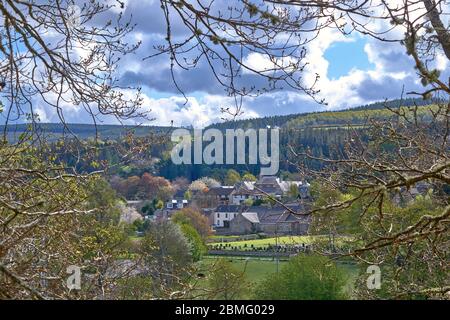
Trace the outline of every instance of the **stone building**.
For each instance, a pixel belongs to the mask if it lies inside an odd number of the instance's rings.
[[[229,223],[229,234],[244,234],[255,233],[278,234],[301,235],[307,234],[311,219],[304,205],[295,204],[291,205],[270,207],[262,206],[250,207],[238,214]]]

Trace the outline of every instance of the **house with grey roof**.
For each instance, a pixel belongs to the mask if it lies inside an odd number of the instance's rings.
[[[273,206],[275,207],[259,206],[249,207],[244,210],[229,222],[229,230],[230,234],[240,234],[259,233],[300,235],[307,234],[311,219],[307,208],[301,204],[289,204],[285,206]]]
[[[241,213],[244,209],[245,208],[239,205],[220,205],[214,210],[213,217],[213,227],[218,228],[229,228],[229,224],[231,220],[232,220],[240,213]]]
[[[260,193],[264,196],[271,195],[277,197],[275,198],[280,198],[282,197],[284,193],[282,188],[280,184],[280,179],[274,176],[262,176],[255,182],[254,187],[255,190]]]
[[[210,188],[206,194],[207,197],[209,197],[210,202],[214,204],[214,206],[231,204],[230,201],[230,197],[232,193],[234,190],[234,186],[219,186],[221,187]]]
[[[170,200],[166,202],[166,209],[169,210],[178,210],[189,206],[189,202],[191,202],[185,197],[186,190],[177,190],[176,192]]]
[[[233,234],[253,234],[259,232],[259,227],[260,223],[258,215],[256,212],[242,212],[237,215],[234,219],[230,221],[229,226],[229,232]]]
[[[295,185],[298,190],[298,198],[302,199],[306,199],[310,197],[309,190],[310,185],[305,181],[284,181],[275,176],[262,176],[255,182],[241,182],[235,185],[234,191],[231,194],[231,204],[244,204],[247,199],[255,200],[262,199],[268,196],[272,196],[276,199],[280,199],[288,194],[292,186]]]

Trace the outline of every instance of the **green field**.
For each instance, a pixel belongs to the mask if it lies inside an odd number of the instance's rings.
[[[276,260],[261,258],[240,258],[227,256],[229,257],[223,257],[228,260],[238,271],[245,271],[246,278],[250,283],[250,287],[254,287],[259,281],[261,281],[268,276],[277,272],[277,264]],[[346,288],[346,292],[351,296],[356,278],[358,274],[358,268],[356,265],[352,264],[338,262],[338,266],[344,270],[348,276],[348,282]],[[208,269],[213,268],[215,261],[220,258],[213,256],[207,256],[198,264],[201,270],[207,273]],[[279,260],[278,265],[280,271],[287,262],[287,260]],[[199,284],[202,286],[208,286],[205,282]],[[241,298],[246,299],[251,298],[251,296]]]
[[[245,276],[248,283],[248,292],[239,299],[252,299],[252,290],[255,285],[269,275],[276,273],[276,261],[266,259],[252,258],[221,257],[232,263],[233,267],[242,272],[245,271]],[[214,267],[215,261],[220,257],[212,256],[205,256],[199,263],[199,271],[208,274],[209,270]],[[208,288],[208,283],[206,278],[201,280],[197,285],[197,288]],[[284,261],[280,260],[279,263],[279,269],[286,263],[285,259]]]
[[[237,241],[225,242],[229,247],[233,247],[244,248],[245,246],[249,248],[253,246],[253,248],[264,248],[270,245],[274,245],[277,243],[280,245],[287,245],[300,244],[304,243],[305,244],[309,244],[314,241],[314,237],[310,236],[282,236],[277,238],[273,237],[274,238],[268,238],[251,240]],[[216,242],[208,244],[212,246],[222,243],[220,242]]]
[[[240,271],[245,271],[247,279],[251,282],[258,282],[266,276],[272,273],[276,273],[276,261],[269,259],[249,258],[223,257],[232,263],[235,268]],[[218,257],[212,256],[206,256],[201,262],[204,268],[206,269],[213,266]],[[279,260],[279,268],[286,263],[286,260]]]
[[[231,235],[211,235],[213,236],[209,236],[208,240],[212,242],[216,242],[220,241],[225,240],[239,239],[240,237],[241,236]]]
[[[233,247],[237,249],[242,251],[255,249],[266,248],[269,246],[280,245],[303,245],[301,244],[309,245],[316,242],[328,242],[328,236],[319,236],[317,235],[313,236],[281,236],[277,238],[275,237],[259,239],[249,240],[234,241],[214,242],[208,243],[209,248],[222,244],[221,249],[228,250],[233,250]],[[351,240],[349,237],[340,237],[335,239],[335,244],[338,246],[342,245],[345,242]]]

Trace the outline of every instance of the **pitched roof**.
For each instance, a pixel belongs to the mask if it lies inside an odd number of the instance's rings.
[[[253,206],[246,209],[245,212],[256,213],[258,217],[260,223],[273,223],[292,222],[299,221],[303,220],[307,213],[307,209],[304,205],[296,203],[288,204],[284,206],[277,205],[272,207],[262,206]],[[298,215],[292,214],[286,207],[298,214]]]
[[[255,212],[243,212],[242,215],[243,217],[252,223],[260,223],[260,221],[257,213]]]
[[[232,194],[243,195],[250,195],[257,194],[256,191],[257,190],[254,190],[253,184],[245,182],[240,182],[236,184],[232,193]]]
[[[280,214],[279,213],[275,214],[272,214],[265,216],[261,219],[260,220],[262,224],[271,224],[283,223],[298,222],[302,222],[306,218],[298,215],[295,215],[289,212],[285,212]]]
[[[208,194],[209,195],[219,195],[219,196],[223,195],[227,196],[233,192],[234,188],[235,187],[229,186],[220,186],[222,187],[218,187],[209,189]]]
[[[256,183],[257,184],[277,184],[279,183],[279,179],[275,176],[261,176]]]
[[[263,176],[259,178],[259,179],[255,184],[255,190],[261,193],[274,194],[281,194],[284,192],[283,191],[280,185],[280,179],[275,176]]]
[[[241,212],[243,208],[242,206],[238,205],[219,205],[215,210],[215,212]]]
[[[258,185],[260,186],[255,186],[255,192],[261,194],[271,194],[280,195],[284,192],[283,191],[279,185],[274,186],[270,185]]]

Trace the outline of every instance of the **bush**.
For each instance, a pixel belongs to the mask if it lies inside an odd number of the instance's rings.
[[[192,258],[194,262],[199,261],[202,257],[207,251],[207,248],[203,242],[202,238],[201,237],[195,228],[188,224],[181,224],[181,230],[187,239],[191,246],[191,252]]]
[[[336,300],[345,298],[344,289],[346,282],[346,276],[342,270],[338,269],[335,263],[328,258],[322,256],[304,255],[299,255],[288,262],[281,270],[278,274],[268,276],[257,286],[254,294],[256,299],[261,299],[300,300]]]
[[[246,295],[249,285],[244,272],[240,271],[234,267],[231,260],[228,261],[224,258],[220,258],[215,262],[208,281],[210,296],[207,298],[214,299],[228,300],[241,299]]]

